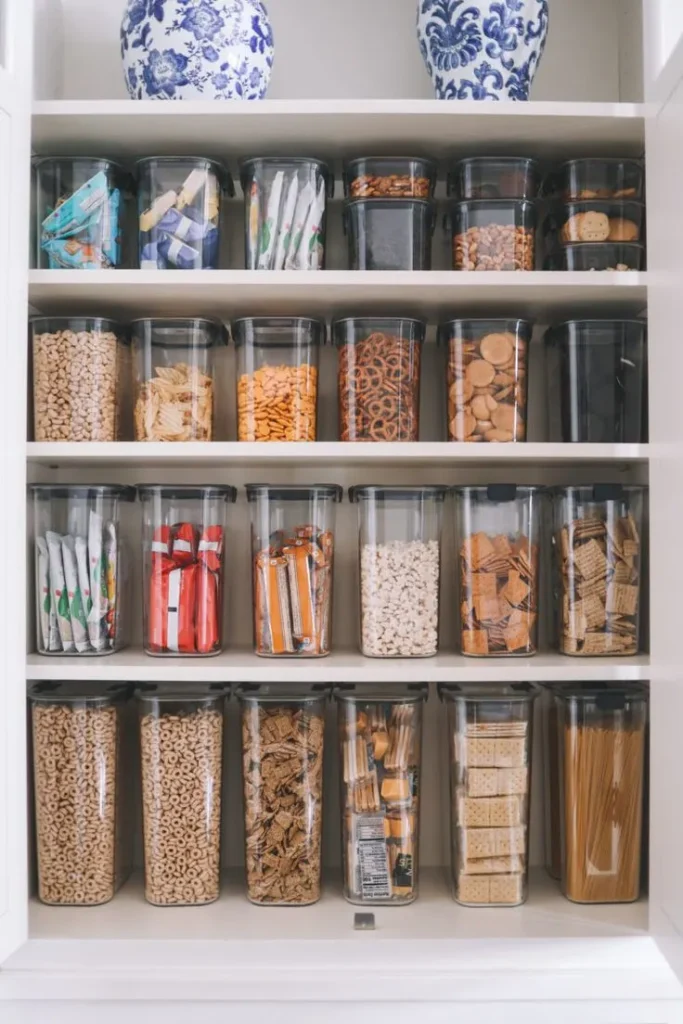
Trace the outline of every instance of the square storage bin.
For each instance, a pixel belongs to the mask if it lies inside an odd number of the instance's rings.
[[[544,194],[569,202],[598,199],[625,199],[642,200],[644,196],[644,165],[640,161],[609,158],[572,159],[558,167],[548,175],[543,188]]]
[[[589,243],[567,243],[547,254],[544,261],[544,269],[551,271],[639,271],[645,268],[645,247],[639,243]]]
[[[640,243],[644,241],[645,207],[643,203],[635,201],[597,199],[572,202],[551,204],[542,227],[547,251],[567,243]]]
[[[477,157],[464,159],[455,164],[448,176],[447,188],[449,197],[460,200],[499,199],[536,199],[539,187],[539,168],[537,162],[529,157]]]
[[[452,203],[450,211],[450,221],[453,249],[453,269],[465,271],[529,271],[535,269],[536,235],[536,205],[532,201],[483,199]]]
[[[375,199],[366,198],[347,201],[344,208],[345,228],[348,234],[349,252],[349,269],[361,271],[431,271],[432,261],[432,241],[436,219],[436,204],[431,200],[391,198]]]
[[[344,169],[345,195],[351,199],[364,198],[404,198],[433,199],[437,178],[437,167],[434,161],[416,157],[363,157],[346,162]]]

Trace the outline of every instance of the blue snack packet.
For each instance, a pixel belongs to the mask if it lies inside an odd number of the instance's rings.
[[[192,247],[181,240],[170,236],[164,236],[159,238],[157,245],[158,255],[169,264],[178,269],[189,270],[201,267],[202,254],[199,250]]]
[[[192,244],[203,241],[211,231],[216,229],[210,220],[202,220],[197,213],[188,207],[182,213],[173,207],[165,213],[157,226],[157,230]]]
[[[42,224],[43,238],[46,242],[51,238],[66,238],[82,231],[93,216],[107,201],[109,194],[109,184],[107,174],[102,171],[89,180],[44,219]]]
[[[86,240],[81,240],[73,239],[55,239],[46,243],[42,247],[49,257],[49,269],[65,269],[98,270],[106,267],[108,263],[99,247]]]

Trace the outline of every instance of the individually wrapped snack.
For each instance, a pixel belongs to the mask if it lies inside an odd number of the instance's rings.
[[[50,586],[52,603],[56,611],[60,638],[63,651],[67,653],[72,652],[75,648],[69,608],[68,594],[66,588],[62,558],[61,542],[59,534],[49,531],[46,536],[49,558]]]
[[[316,196],[315,190],[309,181],[299,193],[293,221],[291,241],[288,250],[285,269],[289,270],[298,269],[298,255],[303,239],[309,211],[315,202]]]
[[[117,622],[118,552],[118,544],[116,527],[113,522],[107,522],[105,528],[105,554],[107,601],[107,634],[110,641],[114,640],[116,634]]]
[[[297,204],[298,188],[298,182],[296,177],[291,181],[288,189],[278,232],[275,260],[275,269],[284,269],[288,253],[293,240],[294,218]]]
[[[85,611],[79,585],[74,540],[71,536],[64,536],[61,541],[63,565],[69,604],[69,611],[74,641],[78,653],[84,653],[90,649]]]
[[[49,582],[49,557],[45,538],[39,537],[36,539],[37,575],[37,582],[40,628],[44,649],[50,650],[50,624],[52,605]]]
[[[271,265],[278,235],[278,225],[280,206],[284,185],[284,171],[277,171],[269,193],[265,220],[261,229],[259,244],[258,270],[275,269]]]
[[[92,606],[88,618],[88,629],[91,645],[95,651],[102,651],[106,646],[106,628],[104,621],[107,610],[107,603],[106,567],[103,549],[103,517],[91,509],[89,515],[88,541],[90,585]]]

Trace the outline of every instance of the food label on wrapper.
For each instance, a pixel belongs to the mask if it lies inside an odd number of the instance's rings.
[[[374,815],[356,819],[355,834],[360,880],[360,893],[363,900],[388,899],[392,896],[386,840],[384,815]]]

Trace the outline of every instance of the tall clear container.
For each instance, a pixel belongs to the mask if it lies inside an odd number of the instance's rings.
[[[130,190],[129,176],[117,164],[105,159],[81,157],[46,157],[34,161],[34,168],[35,264],[40,269],[60,269],[95,270],[120,267],[122,263],[122,232],[124,193]]]
[[[328,688],[320,684],[280,685],[242,685],[237,692],[241,705],[247,897],[253,904],[299,906],[315,903],[321,895],[321,860],[324,726],[325,706],[329,695]]]
[[[219,322],[196,319],[142,319],[131,323],[135,389],[135,440],[154,442],[212,441],[214,421],[214,348],[226,341],[224,329]]]
[[[365,657],[428,657],[437,654],[439,641],[441,538],[444,501],[448,488],[439,486],[408,487],[359,486],[350,488],[349,499],[358,505],[359,526],[360,648]]]
[[[284,656],[320,657],[330,653],[331,645],[335,504],[341,500],[342,488],[337,485],[279,485],[247,484],[247,495],[251,513],[254,633],[255,650],[258,655],[273,657]]]
[[[439,689],[447,707],[450,762],[451,828],[451,871],[454,899],[464,906],[518,906],[527,899],[533,707],[536,691],[529,683],[498,684],[478,683],[464,685],[446,684]]]
[[[320,346],[325,342],[325,323],[307,318],[245,318],[232,323],[232,332],[237,352],[237,409],[239,441],[316,441],[317,435],[318,370]]]
[[[145,899],[155,906],[191,906],[214,902],[220,894],[221,811],[224,708],[227,691],[223,684],[204,684],[193,682],[189,688],[167,685],[147,685],[137,691],[139,714],[145,878]]]
[[[461,649],[464,654],[476,656],[527,656],[537,652],[539,588],[539,557],[541,488],[499,484],[487,486],[454,488],[459,556]]]
[[[218,269],[221,234],[220,218],[222,194],[234,195],[232,180],[224,167],[214,161],[198,157],[156,156],[137,162],[138,198],[138,256],[140,269],[183,270]]]
[[[342,686],[335,691],[339,730],[344,896],[349,902],[360,905],[412,903],[418,895],[419,861],[419,827],[423,705],[427,698],[427,685],[415,684],[393,686],[385,690],[366,684]]]
[[[125,545],[121,533],[121,504],[135,501],[134,488],[116,485],[89,486],[36,484],[29,487],[29,494],[33,501],[36,614],[36,648],[39,653],[53,655],[106,655],[118,650],[128,642],[129,599]]]
[[[554,491],[555,603],[558,614],[559,650],[564,654],[579,656],[602,656],[635,655],[639,648],[642,534],[644,486],[601,485],[559,488]]]
[[[556,695],[561,757],[562,887],[566,898],[578,903],[609,903],[632,902],[638,899],[640,891],[647,710],[647,693],[643,688],[627,684],[620,688],[575,691],[568,687]]]
[[[83,684],[51,681],[34,684],[29,691],[31,715],[38,885],[38,898],[47,905],[92,906],[109,902],[130,873],[132,862],[132,820],[129,811],[131,793],[122,773],[129,769],[131,748],[129,701],[131,689],[127,684]]]
[[[218,485],[204,486],[148,485],[137,488],[143,509],[143,604],[144,646],[146,653],[153,655],[190,656],[219,654],[223,648],[223,623],[227,505],[236,501],[236,488]]]

